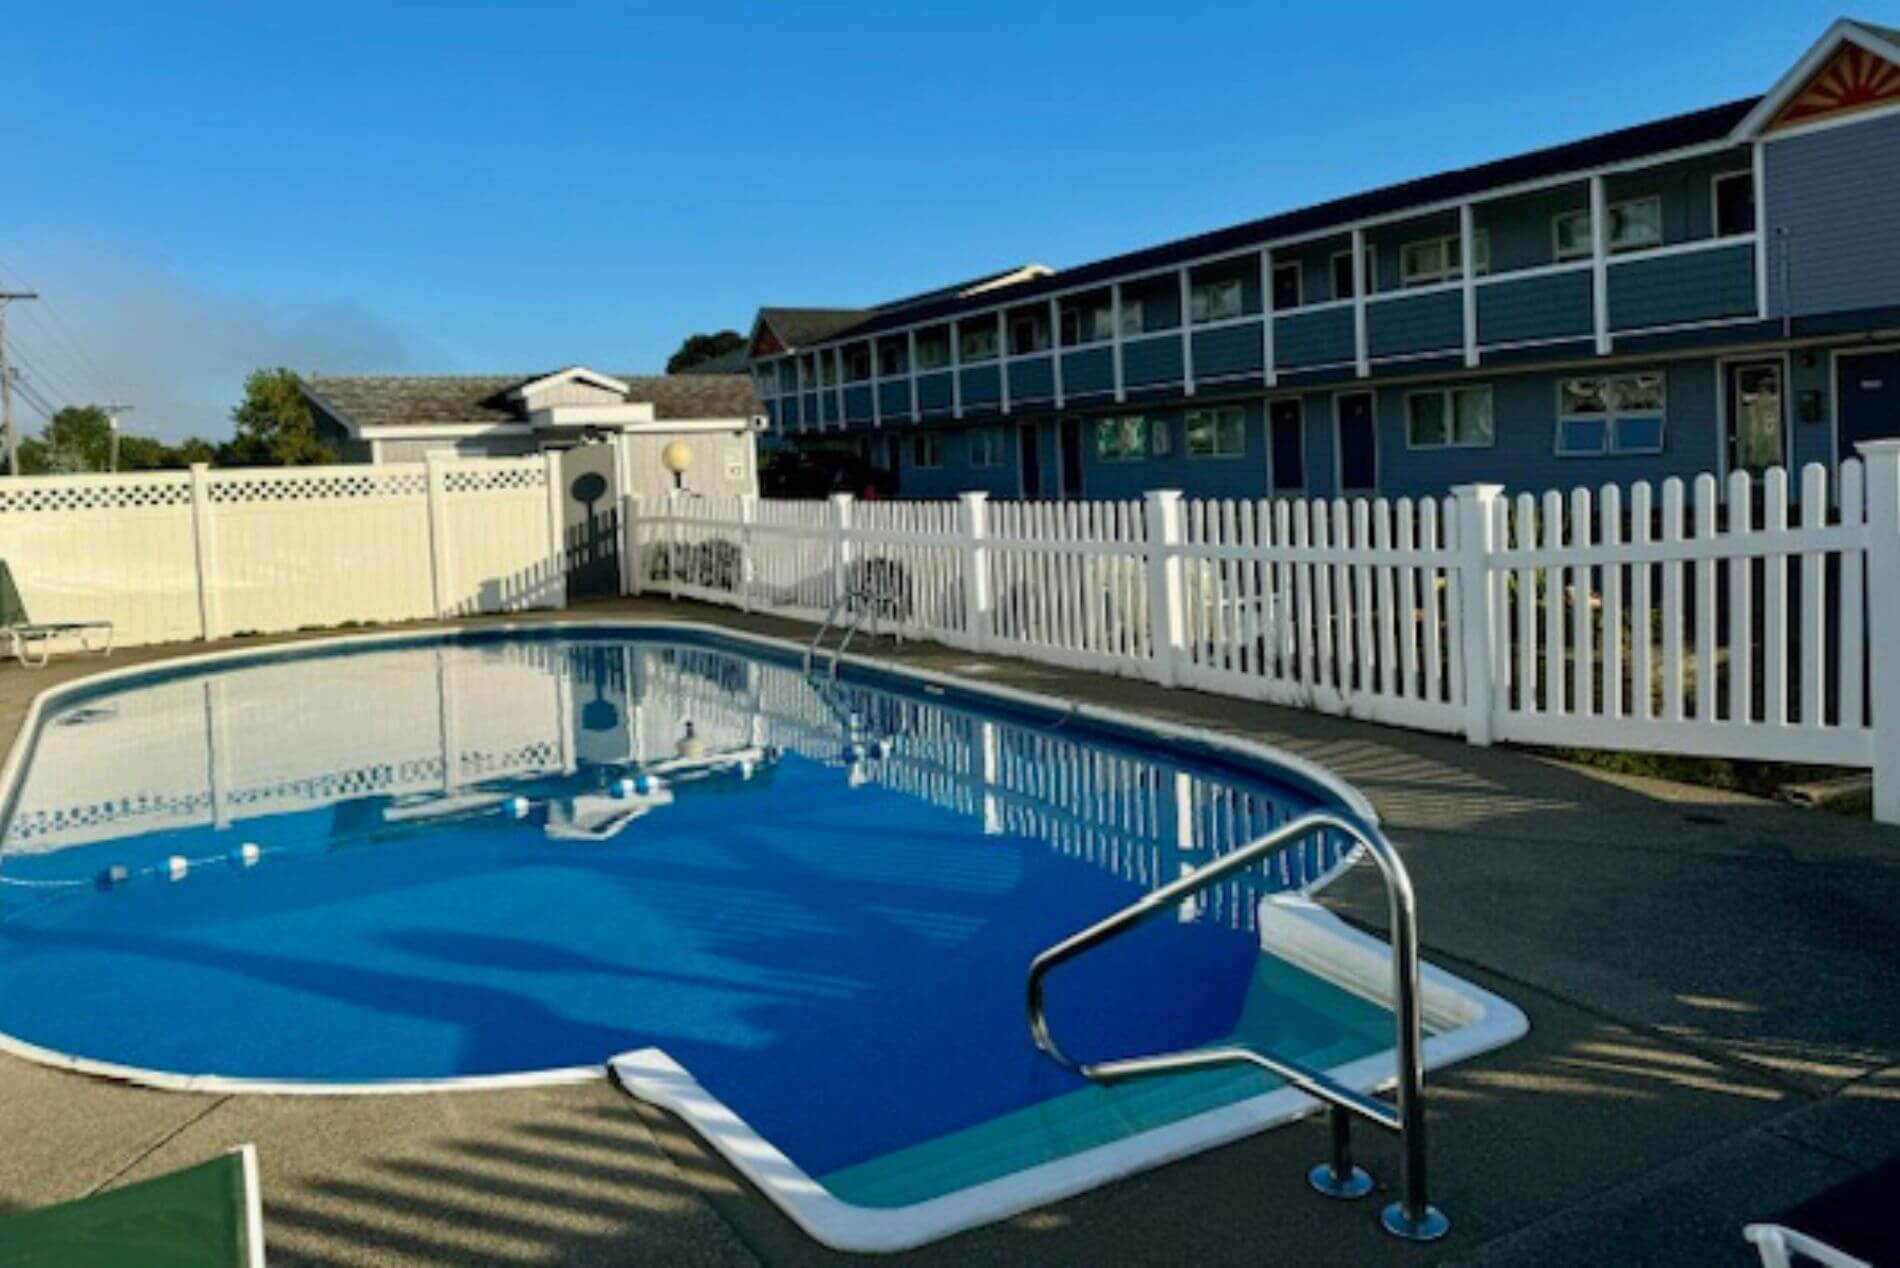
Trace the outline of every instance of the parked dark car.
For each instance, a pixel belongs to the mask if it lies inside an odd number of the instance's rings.
[[[836,493],[848,493],[860,498],[889,498],[897,495],[897,479],[888,471],[874,466],[855,453],[839,450],[790,450],[770,455],[761,472],[761,492],[768,497],[787,498],[824,498]]]

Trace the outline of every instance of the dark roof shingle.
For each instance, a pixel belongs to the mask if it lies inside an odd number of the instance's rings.
[[[488,376],[309,376],[303,381],[322,405],[361,426],[410,426],[513,422],[521,419],[515,404],[507,399],[509,392],[543,375]],[[749,374],[697,374],[658,376],[615,375],[629,384],[628,402],[653,404],[656,419],[749,418],[762,411]]]

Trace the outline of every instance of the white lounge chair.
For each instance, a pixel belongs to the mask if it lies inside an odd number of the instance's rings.
[[[43,667],[50,657],[52,639],[75,635],[84,650],[109,656],[113,644],[114,628],[112,622],[104,620],[38,623],[31,621],[8,566],[0,560],[0,630],[4,630],[12,655],[25,667]],[[101,638],[100,646],[94,647],[94,638]]]

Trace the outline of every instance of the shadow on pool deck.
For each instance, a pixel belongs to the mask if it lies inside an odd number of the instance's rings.
[[[1340,1207],[1311,1194],[1302,1176],[1326,1145],[1317,1119],[1265,1134],[896,1259],[920,1264],[1291,1263],[1750,1264],[1740,1224],[1785,1207],[1900,1152],[1900,831],[1703,790],[1579,769],[1512,751],[918,644],[866,649],[916,664],[1244,734],[1327,764],[1370,796],[1415,875],[1428,958],[1512,999],[1532,1020],[1526,1040],[1432,1077],[1434,1196],[1453,1218],[1453,1236],[1433,1248],[1404,1248],[1376,1232],[1377,1199]],[[809,1241],[668,1115],[601,1084],[521,1092],[310,1100],[165,1094],[88,1080],[0,1057],[0,1211],[55,1201],[196,1160],[243,1139],[260,1144],[272,1264],[818,1264],[840,1259]],[[567,615],[697,619],[805,639],[808,628],[693,605],[635,601],[586,606]],[[43,671],[0,670],[0,727],[15,728],[33,692],[100,666],[74,657]],[[1326,891],[1327,905],[1371,927],[1381,924],[1379,884],[1361,870]],[[1393,1143],[1361,1130],[1360,1153],[1382,1186],[1396,1179]],[[112,665],[198,650],[176,647],[115,654]]]

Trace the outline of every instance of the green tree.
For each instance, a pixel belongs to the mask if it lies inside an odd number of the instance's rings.
[[[111,421],[105,411],[95,406],[68,406],[55,413],[42,430],[39,442],[43,456],[36,456],[36,462],[43,462],[45,471],[50,474],[66,474],[107,470],[110,460]],[[22,445],[23,471],[26,464],[26,446]]]
[[[737,331],[727,329],[712,333],[696,333],[687,337],[678,350],[667,361],[665,371],[669,374],[679,373],[694,366],[745,346],[747,339]]]
[[[256,370],[246,378],[244,399],[232,412],[236,436],[219,450],[219,460],[225,465],[315,465],[336,462],[336,452],[317,435],[313,417],[295,371],[283,368]]]

